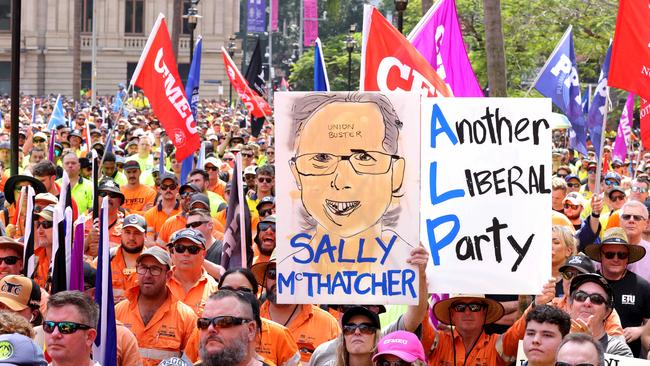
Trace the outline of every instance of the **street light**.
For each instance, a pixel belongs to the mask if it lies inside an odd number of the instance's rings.
[[[351,92],[351,74],[352,60],[351,56],[356,46],[356,42],[352,35],[356,30],[356,24],[352,24],[350,27],[349,33],[346,38],[346,47],[348,54],[348,86],[347,90]]]
[[[394,0],[395,9],[398,15],[398,21],[397,26],[400,33],[403,33],[403,13],[406,9],[408,4],[408,0]]]
[[[201,15],[198,15],[198,10],[196,7],[201,0],[191,0],[191,4],[187,11],[187,14],[183,15],[183,18],[187,19],[189,31],[190,31],[190,52],[189,59],[191,64],[193,59],[194,43],[194,32],[197,25],[198,19],[202,17]]]
[[[236,39],[234,35],[229,36],[229,41],[227,49],[229,56],[232,58],[236,49],[235,39]],[[232,83],[229,83],[229,105],[233,104],[232,103]]]

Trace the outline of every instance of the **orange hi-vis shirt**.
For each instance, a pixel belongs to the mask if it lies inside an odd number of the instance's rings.
[[[158,235],[157,241],[159,245],[165,246],[168,244],[173,233],[186,227],[187,219],[181,212],[177,214],[168,218],[162,226]],[[224,229],[218,221],[214,217],[212,220],[214,225],[213,229],[212,234],[216,239],[221,240],[223,239]]]
[[[429,366],[460,366],[466,365],[477,366],[503,366],[513,363],[516,359],[519,340],[524,339],[526,323],[525,313],[503,334],[496,334],[488,335],[483,331],[473,347],[467,355],[462,338],[457,331],[436,331],[428,319],[423,320],[422,341]],[[454,349],[456,365],[454,365]]]
[[[130,213],[134,213],[144,215],[145,210],[145,206],[154,203],[157,193],[155,190],[143,184],[139,184],[136,188],[125,185],[120,188],[125,197],[125,201],[122,207],[128,210]]]
[[[172,271],[172,276],[168,282],[168,286],[174,296],[187,305],[194,311],[197,317],[201,317],[208,297],[218,290],[218,282],[203,269],[201,276],[199,279],[187,293],[181,283],[176,279],[175,275],[177,268],[173,266]]]
[[[117,218],[114,222],[110,223],[108,228],[109,234],[109,242],[111,247],[116,247],[121,245],[121,238],[123,226],[123,221],[125,216],[123,212],[118,211]],[[84,235],[87,236],[90,232],[93,227],[94,220],[90,215],[84,223]]]
[[[225,200],[225,191],[226,185],[227,183],[219,179],[218,179],[216,183],[213,185],[209,183],[208,182],[209,186],[208,185],[207,190],[211,191],[218,194],[219,195]]]
[[[157,366],[163,359],[181,356],[192,334],[196,329],[196,316],[193,310],[179,300],[167,288],[167,300],[158,308],[148,324],[144,324],[138,307],[139,287],[134,287],[126,291],[126,299],[115,306],[115,313],[116,319],[122,322],[136,337],[138,341],[139,352],[143,361],[143,366]]]
[[[34,253],[37,258],[37,261],[34,273],[33,279],[40,287],[45,289],[49,275],[50,259],[46,251],[45,247],[34,248]]]
[[[262,330],[260,335],[257,340],[256,353],[264,358],[265,362],[279,366],[294,366],[300,364],[300,355],[297,344],[288,328],[262,317]],[[195,332],[192,336],[185,350],[186,355],[194,364],[200,359],[199,354],[200,332]]]
[[[147,223],[147,236],[152,239],[156,239],[163,225],[167,219],[181,212],[180,204],[177,200],[173,210],[168,214],[163,211],[162,204],[160,203],[151,208],[144,213],[144,217]]]
[[[301,306],[300,310],[287,326],[296,341],[301,357],[302,363],[308,363],[314,350],[321,344],[337,337],[340,332],[340,328],[337,321],[332,315],[316,306],[304,304],[306,305],[296,305]],[[269,308],[271,304],[267,301],[261,306],[260,313],[261,317],[271,319]]]
[[[124,299],[126,290],[127,290],[138,285],[136,269],[134,268],[127,268],[123,253],[121,246],[114,247],[110,249],[111,259],[112,282],[113,290],[114,302],[117,303]],[[92,264],[95,269],[97,265],[97,259],[95,259]]]

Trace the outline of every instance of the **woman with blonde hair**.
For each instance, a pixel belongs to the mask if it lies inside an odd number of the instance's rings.
[[[556,279],[556,294],[563,294],[562,285],[562,276],[560,268],[565,265],[567,259],[571,256],[576,254],[577,250],[577,240],[569,228],[559,225],[552,225],[552,277]]]
[[[338,336],[336,354],[333,365],[340,366],[372,366],[373,362],[372,357],[375,352],[377,343],[381,336],[380,321],[378,315],[362,306],[356,306],[347,310],[343,315],[341,319],[342,331]]]

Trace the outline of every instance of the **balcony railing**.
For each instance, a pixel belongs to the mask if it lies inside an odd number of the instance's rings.
[[[148,36],[124,36],[123,42],[123,46],[124,50],[143,50],[146,44]],[[92,36],[81,35],[81,49],[92,49]],[[179,40],[179,49],[185,51],[189,50],[189,38],[186,36],[182,36]],[[101,40],[98,40],[98,48],[102,48],[102,44]]]

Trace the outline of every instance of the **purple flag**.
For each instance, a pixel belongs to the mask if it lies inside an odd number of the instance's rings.
[[[317,0],[303,0],[304,8],[303,14],[304,33],[303,46],[312,46],[318,36],[318,5]]]
[[[51,132],[48,150],[48,160],[55,164],[56,164],[55,157],[55,150],[56,134],[56,130],[52,128]]]
[[[272,6],[271,11],[272,9],[271,16],[271,31],[273,32],[277,32],[278,30],[278,17],[279,1],[277,0],[271,0]]]
[[[83,257],[84,253],[84,226],[85,218],[82,214],[75,223],[73,240],[74,240],[72,251],[71,266],[70,283],[69,290],[77,290],[83,292],[84,290],[84,261]]]
[[[438,75],[447,83],[456,97],[484,97],[483,93],[472,68],[466,51],[458,18],[454,0],[441,0],[431,7],[412,31],[407,38],[433,67]]]
[[[247,26],[248,32],[254,33],[258,33],[267,31],[266,26],[266,0],[248,0],[248,21]]]
[[[614,145],[613,154],[613,158],[617,158],[624,162],[627,156],[628,150],[628,143],[630,142],[632,122],[631,117],[633,113],[635,96],[633,93],[629,93],[626,103],[621,115],[616,139]]]

